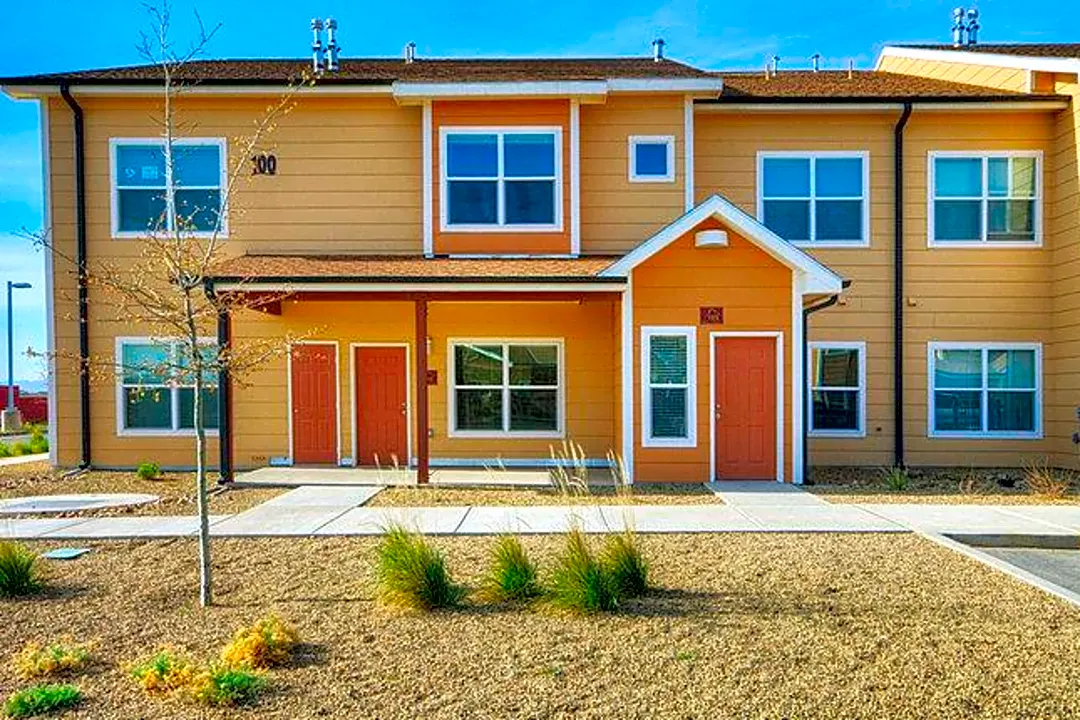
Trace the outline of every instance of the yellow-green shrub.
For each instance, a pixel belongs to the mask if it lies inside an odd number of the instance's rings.
[[[232,706],[247,705],[253,703],[268,684],[267,677],[262,673],[246,668],[232,668],[224,666],[212,666],[202,670],[195,675],[186,691],[187,698],[199,704],[215,706]]]
[[[238,629],[230,643],[223,648],[220,658],[226,667],[263,669],[285,664],[289,661],[291,653],[299,640],[296,629],[273,614],[261,619],[252,626]]]
[[[30,642],[16,656],[14,660],[15,668],[21,677],[28,678],[78,673],[86,668],[91,658],[91,646],[86,644],[77,644],[67,637],[60,641],[46,646]]]
[[[152,695],[167,695],[190,687],[200,672],[199,668],[188,658],[171,649],[162,649],[152,656],[144,660],[136,662],[129,667],[128,671],[145,692]]]

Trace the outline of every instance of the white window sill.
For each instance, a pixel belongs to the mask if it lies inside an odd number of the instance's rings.
[[[148,231],[116,231],[111,234],[111,239],[120,240],[143,239],[152,235],[158,237],[172,237],[172,231],[163,231],[155,233]],[[182,233],[181,237],[185,239],[209,239],[213,238],[222,239],[228,239],[229,236],[226,230],[215,235],[213,232]]]
[[[174,430],[142,429],[125,429],[117,431],[117,437],[195,437],[195,431],[192,429]],[[217,437],[220,432],[216,429],[206,429],[205,433],[207,437]]]
[[[1043,439],[1043,434],[1041,431],[1035,432],[961,432],[931,431],[927,437],[931,439],[960,439],[983,440],[1039,440]]]
[[[865,430],[810,430],[807,437],[816,438],[843,438],[854,439],[865,438],[866,434]]]
[[[442,233],[498,233],[502,232],[513,233],[554,233],[563,231],[562,223],[551,225],[499,225],[495,224],[487,225],[443,225],[439,227]]]
[[[1038,249],[1043,247],[1042,240],[1028,241],[938,241],[932,239],[928,241],[927,247],[937,249]]]
[[[672,184],[675,182],[675,178],[673,174],[668,175],[633,175],[629,177],[629,182],[632,183]]]
[[[665,448],[688,449],[693,449],[697,447],[697,442],[695,437],[685,438],[655,438],[643,437],[641,442],[642,448]]]
[[[800,248],[812,249],[817,248],[830,249],[851,248],[849,249],[869,248],[871,243],[867,240],[839,241],[831,241],[802,240],[798,241],[790,241],[791,245]]]
[[[562,439],[566,436],[563,431],[545,432],[512,431],[508,432],[500,431],[455,431],[448,432],[448,438],[459,439]]]

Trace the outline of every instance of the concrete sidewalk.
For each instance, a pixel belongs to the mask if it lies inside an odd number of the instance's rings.
[[[640,505],[401,507],[364,507],[381,487],[303,486],[237,515],[213,517],[211,531],[215,537],[291,537],[375,535],[396,523],[431,535],[482,535],[509,532],[524,534],[561,533],[575,524],[587,532],[608,532],[630,527],[645,533],[762,532],[917,532],[931,534],[1080,535],[1080,506],[1019,506],[899,504],[831,504],[794,486],[775,483],[733,483],[710,487],[726,502],[721,505]],[[191,536],[197,530],[194,516],[0,520],[0,538],[45,539],[155,538]]]

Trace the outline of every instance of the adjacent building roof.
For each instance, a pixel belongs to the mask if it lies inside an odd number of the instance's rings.
[[[428,258],[421,256],[316,255],[266,255],[248,254],[223,261],[213,272],[214,282],[286,283],[348,282],[353,283],[436,282],[514,283],[559,282],[622,282],[623,277],[601,277],[601,273],[619,258],[611,256],[587,256],[572,258]]]
[[[419,82],[423,83],[577,81],[620,79],[688,79],[713,77],[710,73],[675,61],[664,59],[658,62],[650,58],[460,59],[417,59],[410,63],[400,59],[379,58],[375,59],[341,59],[339,71],[323,73],[318,84],[389,84],[395,82]],[[187,63],[177,73],[177,80],[196,80],[201,84],[283,84],[300,78],[311,71],[311,59],[236,59],[232,60],[198,60]],[[1,78],[0,85],[95,84],[156,84],[162,82],[162,69],[156,65],[136,66]]]
[[[880,101],[917,100],[1023,100],[1039,97],[1028,94],[890,72],[832,70],[820,72],[782,69],[774,75],[766,76],[763,70],[756,72],[720,72],[715,74],[723,79],[723,92],[717,102],[815,102],[835,100]]]
[[[955,46],[950,44],[906,44],[894,46],[930,50],[941,50],[1022,56],[1029,57],[1060,58],[1080,58],[1080,43],[1015,43],[991,44],[978,43],[980,44]]]

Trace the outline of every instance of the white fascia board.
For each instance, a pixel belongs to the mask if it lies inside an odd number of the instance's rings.
[[[804,113],[898,112],[903,110],[903,103],[826,103],[771,102],[767,103],[717,103],[695,104],[694,113],[740,113],[781,114]],[[925,101],[912,103],[913,110],[921,112],[976,112],[1059,111],[1069,106],[1069,100],[1040,100],[1030,101],[1019,98],[1015,101],[966,101],[946,100],[941,102]]]
[[[667,92],[721,94],[723,87],[722,78],[655,79],[644,79],[612,79],[607,81],[607,86],[611,92]]]
[[[1035,70],[1049,72],[1080,73],[1080,59],[1072,58],[1058,58],[1038,56],[1025,56],[987,52],[970,51],[964,46],[955,50],[916,48],[896,46],[885,46],[879,55],[875,70],[879,69],[885,56],[911,59],[1019,69]]]
[[[222,282],[214,284],[214,290],[221,292],[279,292],[283,293],[302,292],[384,292],[389,294],[407,292],[453,293],[466,292],[494,292],[505,293],[509,296],[515,293],[526,292],[620,292],[626,289],[625,283],[617,282],[564,282],[473,283],[467,282],[444,283],[420,282],[411,283],[317,282],[255,282],[247,280],[238,282]]]
[[[463,83],[418,83],[395,81],[392,86],[394,97],[399,100],[420,100],[434,98],[504,97],[511,96],[584,96],[607,95],[608,85],[603,81],[507,82]]]
[[[802,290],[804,294],[830,294],[841,293],[844,279],[805,252],[784,240],[757,220],[730,202],[718,195],[713,195],[634,249],[600,273],[601,277],[625,277],[632,269],[657,253],[710,217],[716,217],[780,262],[793,270],[805,273]]]

